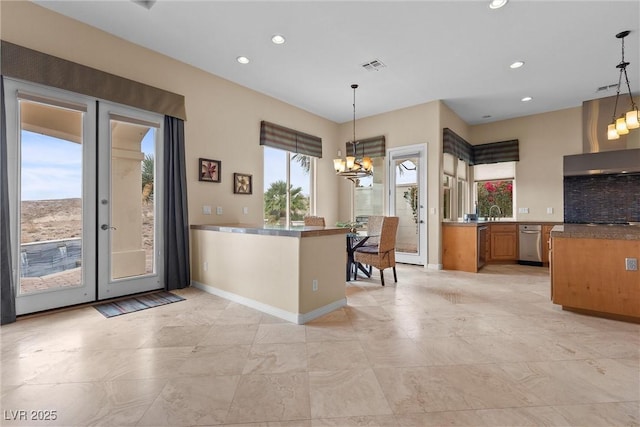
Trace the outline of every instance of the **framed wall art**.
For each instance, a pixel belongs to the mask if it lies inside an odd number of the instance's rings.
[[[233,188],[235,194],[252,194],[252,175],[241,173],[234,173],[234,181]]]
[[[221,161],[201,158],[199,160],[199,181],[212,182],[221,182]]]

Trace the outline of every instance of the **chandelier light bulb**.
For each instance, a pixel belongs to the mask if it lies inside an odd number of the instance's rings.
[[[347,169],[351,169],[354,167],[355,161],[355,157],[351,156],[347,156],[346,159],[346,167]]]

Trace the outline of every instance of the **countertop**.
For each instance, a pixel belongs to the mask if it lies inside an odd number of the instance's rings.
[[[556,221],[541,221],[529,220],[525,221],[521,220],[497,220],[495,221],[482,220],[478,221],[443,221],[442,224],[444,226],[453,226],[472,227],[476,227],[485,225],[496,224],[521,224],[544,225],[558,225],[563,224]]]
[[[606,239],[613,240],[640,240],[640,225],[602,225],[580,224],[565,224],[554,226],[551,231],[551,237],[564,238]]]
[[[264,225],[246,224],[237,224],[209,224],[191,225],[191,230],[204,230],[222,232],[248,234],[254,234],[272,236],[299,237],[312,237],[342,234],[347,234],[350,228],[334,227],[308,226],[280,227]]]

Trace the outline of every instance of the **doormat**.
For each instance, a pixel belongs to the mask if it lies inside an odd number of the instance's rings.
[[[117,301],[95,305],[93,307],[106,317],[108,318],[151,308],[185,300],[184,298],[165,291],[145,295],[133,297]]]

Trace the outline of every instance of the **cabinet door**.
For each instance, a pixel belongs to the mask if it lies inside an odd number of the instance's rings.
[[[493,224],[491,227],[491,260],[498,261],[515,261],[517,258],[517,243],[516,224]]]

